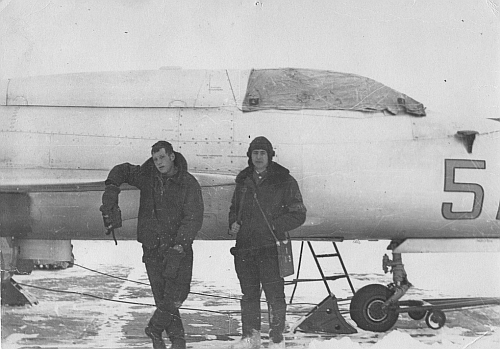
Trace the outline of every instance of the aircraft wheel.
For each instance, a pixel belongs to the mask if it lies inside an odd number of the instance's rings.
[[[362,288],[355,293],[351,301],[350,308],[350,315],[352,319],[356,323],[358,327],[364,330],[376,332],[384,332],[390,329],[397,321],[399,314],[396,312],[394,307],[383,307],[384,302],[392,295],[392,292],[385,286],[377,284],[371,284]]]
[[[428,327],[435,330],[439,329],[443,327],[446,321],[446,317],[444,312],[438,309],[436,309],[428,312],[426,316],[425,321]]]
[[[425,317],[426,313],[426,311],[424,310],[416,310],[414,311],[409,311],[408,313],[409,317],[413,319],[414,320],[421,320]]]

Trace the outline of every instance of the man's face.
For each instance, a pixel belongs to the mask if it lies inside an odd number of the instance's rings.
[[[157,152],[152,154],[152,156],[154,163],[156,167],[160,173],[169,175],[174,173],[175,168],[174,164],[175,156],[172,152],[172,154],[167,154],[164,148],[162,148]]]
[[[266,151],[261,149],[254,149],[251,154],[252,158],[252,162],[254,166],[255,170],[259,171],[260,172],[266,169],[268,165],[268,155]]]

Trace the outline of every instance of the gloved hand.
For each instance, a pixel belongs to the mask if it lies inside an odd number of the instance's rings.
[[[176,245],[175,247],[169,248],[163,252],[163,261],[164,269],[162,275],[166,278],[173,279],[177,277],[178,271],[182,260],[186,254],[180,245]]]
[[[121,211],[118,205],[118,196],[120,192],[120,188],[117,186],[112,184],[108,184],[105,188],[102,198],[102,205],[99,210],[102,212],[104,224],[105,227],[108,231],[108,233],[114,229],[122,226]]]
[[[108,233],[113,229],[122,227],[122,224],[121,211],[118,205],[115,205],[111,207],[108,207],[104,205],[103,205],[99,208],[102,213],[104,225],[108,232]]]

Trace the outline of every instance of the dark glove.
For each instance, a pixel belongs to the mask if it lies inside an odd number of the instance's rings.
[[[120,188],[116,185],[108,184],[105,188],[102,198],[102,205],[99,210],[102,212],[104,224],[105,227],[108,231],[108,233],[115,228],[118,228],[122,226],[121,211],[118,205],[118,196],[120,192]]]
[[[163,253],[163,261],[164,269],[162,275],[166,278],[173,279],[177,277],[178,271],[180,266],[181,260],[185,257],[186,253],[174,248],[170,248]]]
[[[104,205],[100,206],[100,210],[102,213],[105,228],[107,229],[108,233],[113,229],[122,227],[122,224],[121,211],[118,205],[115,205],[111,208]]]
[[[120,188],[117,186],[113,184],[107,184],[104,191],[102,198],[102,202],[103,206],[106,206],[110,208],[116,205],[118,205],[118,197],[120,192]]]

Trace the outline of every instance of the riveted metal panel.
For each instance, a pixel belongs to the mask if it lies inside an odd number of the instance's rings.
[[[245,167],[247,159],[246,154],[248,145],[238,142],[212,141],[188,141],[184,142],[179,142],[178,149],[186,156],[190,170],[195,172],[220,173],[235,173]]]
[[[179,140],[184,141],[224,141],[228,142],[233,140],[233,129],[234,115],[237,110],[232,108],[204,108],[200,109],[181,109],[179,117]]]
[[[235,165],[241,163],[241,156],[246,157],[246,149],[241,148],[237,142],[233,142],[233,127],[235,114],[241,113],[235,108],[205,108],[201,109],[181,109],[179,119],[179,138],[178,149],[186,156],[189,166],[192,171],[227,173],[234,169]]]
[[[38,167],[76,169],[106,169],[117,163],[126,162],[141,164],[150,156],[150,146],[160,139],[178,142],[178,121],[179,109],[159,108],[90,108],[50,107],[7,107],[8,113],[12,112],[8,122],[3,122],[1,126],[5,143],[0,150],[1,166],[9,168],[34,168]]]

